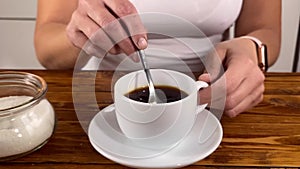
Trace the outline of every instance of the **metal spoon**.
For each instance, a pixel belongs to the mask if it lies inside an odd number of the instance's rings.
[[[152,78],[150,73],[149,68],[146,61],[145,54],[144,50],[138,50],[138,54],[141,60],[147,80],[149,89],[149,97],[148,102],[151,103],[158,103],[159,100],[158,100],[155,90]]]

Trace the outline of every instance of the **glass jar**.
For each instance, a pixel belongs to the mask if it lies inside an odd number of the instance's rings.
[[[55,113],[53,108],[45,97],[47,90],[47,85],[44,79],[36,75],[24,72],[10,71],[6,71],[4,72],[0,72],[0,161],[4,161],[9,160],[23,156],[36,150],[43,146],[50,138],[53,134],[56,121],[55,120]]]

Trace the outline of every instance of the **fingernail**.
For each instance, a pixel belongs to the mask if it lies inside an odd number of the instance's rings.
[[[137,43],[139,49],[145,49],[147,46],[148,45],[146,39],[144,38],[140,38]]]

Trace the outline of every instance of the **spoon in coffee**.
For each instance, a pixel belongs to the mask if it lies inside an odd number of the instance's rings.
[[[157,103],[161,102],[159,98],[157,96],[154,86],[151,74],[149,70],[149,69],[148,65],[146,61],[145,54],[144,50],[138,50],[138,54],[141,60],[143,67],[144,71],[146,75],[147,80],[149,89],[149,96],[148,103]]]

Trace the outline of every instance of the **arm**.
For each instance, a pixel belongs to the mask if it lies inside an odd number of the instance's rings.
[[[219,58],[224,68],[224,72],[220,78],[219,73],[218,66],[215,66],[216,70],[212,69],[209,74],[204,74],[199,77],[200,80],[208,81],[215,81],[211,86],[221,87],[225,88],[226,94],[225,108],[224,111],[228,116],[233,117],[253,107],[262,101],[263,97],[265,76],[258,66],[257,54],[255,45],[251,40],[237,37],[246,35],[253,36],[259,39],[267,45],[269,65],[274,64],[279,54],[281,39],[281,0],[273,0],[272,2],[264,0],[244,0],[242,10],[236,24],[236,28],[235,32],[236,38],[226,41],[220,43],[215,46],[215,50],[209,57],[207,65],[216,65],[213,58]],[[207,88],[200,91],[200,96],[207,96],[207,98],[201,98],[203,102],[210,102],[210,92],[211,88]],[[226,81],[226,86],[224,86],[224,81]]]
[[[82,48],[87,55],[102,57],[108,53],[115,54],[124,53],[129,56],[137,49],[143,49],[147,47],[146,36],[146,32],[134,6],[127,0],[70,0],[66,1],[58,0],[53,0],[49,2],[45,0],[38,0],[38,14],[35,35],[35,44],[37,56],[42,64],[47,68],[60,69],[73,68],[76,62],[79,53]],[[124,22],[121,22],[117,19],[120,19]]]
[[[236,23],[235,34],[237,37],[247,35],[253,36],[259,39],[267,45],[268,51],[268,56],[269,66],[273,65],[277,59],[280,51],[281,37],[281,0],[273,0],[272,2],[264,0],[244,0],[244,4],[240,15]]]
[[[77,0],[70,0],[66,1],[58,0],[52,0],[51,3],[46,0],[38,0],[38,10],[36,23],[35,34],[35,48],[37,56],[42,65],[49,69],[58,68],[68,69],[69,68],[73,68],[80,50],[80,49],[74,46],[67,37],[66,31],[66,27],[70,19],[73,12],[77,7]]]

